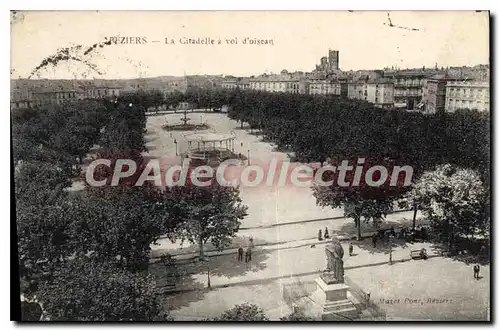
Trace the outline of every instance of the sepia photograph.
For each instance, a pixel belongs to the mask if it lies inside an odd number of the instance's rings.
[[[491,246],[492,146],[490,50],[491,13],[487,10],[437,11],[201,11],[11,10],[10,15],[10,94],[11,256],[12,264],[11,320],[22,322],[267,322],[491,322]]]

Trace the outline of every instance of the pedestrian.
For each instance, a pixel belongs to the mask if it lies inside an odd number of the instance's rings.
[[[328,229],[326,226],[325,229],[324,238],[327,239],[329,238],[329,234]]]
[[[377,242],[377,235],[373,235],[372,240],[373,246],[375,249]]]
[[[349,243],[349,256],[352,256],[353,252],[353,247],[352,243]]]
[[[252,248],[248,247],[245,253],[245,262],[250,262],[251,260],[251,253],[252,255],[251,249]]]
[[[255,247],[253,237],[250,237],[249,240],[249,244],[250,248],[254,249],[253,248]]]
[[[476,264],[476,266],[475,264],[473,268],[474,272],[474,277],[477,281],[479,278],[480,267],[479,264]]]
[[[238,253],[238,262],[243,261],[243,257],[244,249],[241,247],[239,247],[238,250],[237,255]]]
[[[318,233],[318,239],[319,241],[323,240],[322,235],[322,230],[320,229]]]

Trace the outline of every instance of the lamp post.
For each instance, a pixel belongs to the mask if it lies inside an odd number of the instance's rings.
[[[392,255],[392,241],[393,237],[391,234],[389,237],[389,265],[392,265],[393,264]]]
[[[248,165],[250,165],[250,151],[248,148],[247,153],[248,159],[247,157],[248,161]]]
[[[178,156],[178,154],[177,141],[175,138],[174,141],[176,152],[176,156]]]
[[[207,281],[208,285],[207,283],[209,289],[211,288],[210,273],[210,267],[207,263],[207,272],[208,282]]]

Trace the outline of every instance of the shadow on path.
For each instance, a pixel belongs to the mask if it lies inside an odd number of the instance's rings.
[[[358,249],[368,251],[370,254],[379,253],[389,254],[390,250],[390,245],[388,241],[379,239],[374,247],[373,243],[372,238],[366,238],[361,241],[354,241],[352,242],[354,246],[358,246]],[[399,248],[407,248],[408,246],[407,242],[403,239],[392,239],[392,249]]]
[[[490,247],[483,242],[476,243],[478,242],[469,241],[458,244],[454,250],[450,250],[448,246],[444,243],[438,242],[434,242],[431,247],[437,252],[447,258],[464,263],[467,265],[473,265],[478,264],[483,266],[490,265],[491,261],[489,253]],[[480,247],[484,244],[484,248]]]
[[[151,252],[151,257],[154,258],[160,257],[163,254],[177,255],[182,254],[198,253],[198,245],[190,245],[182,248],[170,249],[156,249]],[[250,236],[239,236],[233,238],[230,244],[224,248],[224,250],[237,248],[241,247],[245,249],[250,243]],[[269,242],[265,240],[257,238],[253,238],[254,245],[259,246],[273,244],[273,242]],[[216,249],[210,242],[206,244],[205,243],[204,248],[205,252],[216,250]]]
[[[207,288],[208,270],[210,270],[210,275],[215,276],[231,278],[245,275],[252,272],[258,272],[268,267],[265,261],[269,258],[266,252],[253,252],[250,262],[238,261],[236,254],[210,257],[205,261],[198,261],[193,263],[168,266],[157,263],[150,265],[149,272],[155,277],[157,285],[160,291],[165,294],[166,308],[170,310],[175,310],[188,305],[192,303],[203,299],[205,295],[210,289]],[[198,289],[193,292],[192,289]]]

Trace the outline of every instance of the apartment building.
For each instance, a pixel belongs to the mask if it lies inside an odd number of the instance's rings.
[[[390,79],[376,78],[378,79],[362,79],[348,83],[347,97],[351,99],[364,100],[374,104],[375,106],[386,109],[390,109],[394,108],[394,85]]]
[[[316,94],[324,95],[331,94],[336,95],[340,95],[341,93],[341,86],[340,82],[332,80],[324,79],[320,79],[318,80],[310,80],[309,83],[309,94],[318,95]]]
[[[397,106],[412,110],[417,108],[421,105],[423,97],[423,92],[427,79],[438,72],[434,69],[427,69],[424,68],[420,69],[398,70],[387,70],[383,72],[383,76],[392,80],[394,84],[394,101]]]
[[[300,93],[307,94],[307,84],[301,81],[298,77],[293,77],[290,75],[264,75],[257,77],[249,79],[249,88],[251,89],[264,91],[271,92],[279,92],[296,94]]]
[[[228,76],[223,80],[221,84],[222,88],[229,89],[234,89],[238,88],[243,90],[245,89],[249,89],[250,87],[250,82],[248,78],[242,78],[230,77]]]
[[[38,106],[50,104],[52,105],[61,104],[65,102],[70,101],[80,100],[84,98],[85,94],[82,90],[78,89],[71,89],[53,88],[50,87],[38,89],[32,93],[33,99],[33,105]]]
[[[447,82],[446,87],[446,93],[445,112],[453,112],[459,109],[473,109],[484,112],[490,112],[490,89],[489,82],[485,81],[455,81],[453,82]]]
[[[442,74],[440,75],[436,75],[429,78],[427,80],[424,87],[422,100],[424,107],[423,112],[429,114],[445,111],[446,95],[446,86],[448,82],[456,81],[457,79],[446,74]]]

